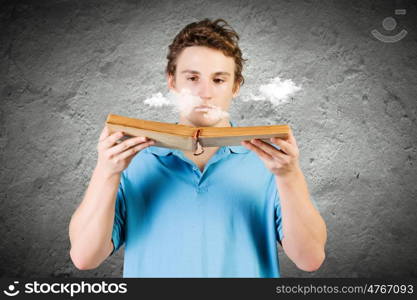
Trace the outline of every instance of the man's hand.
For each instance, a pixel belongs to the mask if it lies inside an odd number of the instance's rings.
[[[110,135],[109,129],[106,125],[101,133],[97,147],[98,157],[96,168],[99,169],[101,174],[110,174],[108,175],[120,174],[123,170],[127,168],[134,156],[142,150],[154,144],[154,141],[148,138],[139,136],[140,137],[132,137],[118,143],[118,141],[125,135],[119,131]]]
[[[290,128],[288,139],[276,138],[270,138],[271,142],[279,146],[281,150],[279,150],[271,145],[259,139],[253,139],[250,141],[243,141],[241,144],[250,150],[254,151],[260,158],[264,162],[266,167],[274,174],[278,177],[284,177],[291,174],[294,174],[300,171],[299,158],[299,150],[295,138],[292,133]]]

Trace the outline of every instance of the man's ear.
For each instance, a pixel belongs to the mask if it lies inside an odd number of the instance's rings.
[[[173,75],[169,74],[167,74],[167,85],[170,90],[175,90],[175,79]]]
[[[240,85],[239,83],[235,83],[233,89],[233,98],[235,98],[239,93],[240,89]]]

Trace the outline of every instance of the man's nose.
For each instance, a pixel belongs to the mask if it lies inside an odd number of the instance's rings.
[[[205,99],[210,100],[212,97],[212,87],[210,81],[206,80],[205,81],[201,81],[200,83],[198,95],[200,97],[203,99]]]

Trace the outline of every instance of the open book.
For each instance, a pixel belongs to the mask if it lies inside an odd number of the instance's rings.
[[[289,133],[289,125],[283,125],[260,126],[238,127],[195,127],[184,125],[144,120],[109,114],[106,121],[106,126],[108,127],[111,134],[117,131],[123,131],[127,138],[134,136],[145,136],[155,141],[154,146],[192,151],[197,155],[203,153],[205,147],[229,146],[240,145],[242,141],[257,138],[269,143],[271,137],[287,138]]]

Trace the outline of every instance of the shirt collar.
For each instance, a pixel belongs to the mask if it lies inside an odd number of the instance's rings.
[[[160,147],[154,146],[150,146],[145,149],[145,150],[159,156],[165,156],[169,155],[174,152],[180,150],[169,148]],[[239,154],[240,153],[246,153],[250,151],[250,150],[243,146],[223,146],[231,153]],[[229,121],[231,127],[236,127],[235,123],[231,121]],[[178,125],[178,122],[174,123]]]

